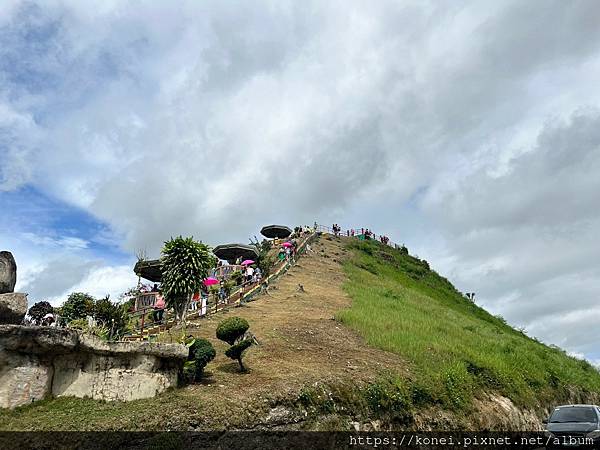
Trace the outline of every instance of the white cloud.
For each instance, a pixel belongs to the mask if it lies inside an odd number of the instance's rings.
[[[87,293],[97,298],[103,298],[108,294],[113,301],[117,301],[121,294],[137,284],[137,277],[133,274],[131,266],[127,265],[121,266],[99,266],[88,271],[84,278],[76,284],[73,285],[59,295],[52,298],[50,303],[58,304],[65,300],[68,295],[72,292],[82,292]]]
[[[547,320],[590,307],[598,294],[594,280],[600,268],[594,257],[599,249],[594,233],[600,223],[597,207],[600,88],[595,77],[600,67],[600,6],[594,2],[507,1],[494,3],[352,2],[262,2],[232,6],[221,2],[180,1],[176,6],[156,2],[91,4],[84,2],[56,1],[0,8],[0,113],[0,181],[6,190],[27,183],[108,223],[127,251],[143,248],[156,257],[164,239],[184,233],[215,244],[227,240],[243,240],[265,223],[341,222],[351,218],[403,241],[493,310],[576,352],[588,351],[600,335],[590,327],[582,335],[560,320],[553,329],[541,325]],[[108,266],[78,252],[90,250],[93,241],[63,240],[48,233],[49,240],[34,242],[23,234],[26,245],[63,246],[83,258],[72,287],[107,283]],[[40,274],[49,269],[50,255],[42,263],[29,260]],[[119,264],[114,286],[124,284],[125,271]],[[62,296],[62,285],[52,289]]]
[[[38,246],[41,246],[53,249],[59,249],[63,251],[72,251],[81,250],[87,248],[89,244],[86,240],[76,237],[67,237],[69,236],[58,237],[42,236],[29,232],[21,233],[22,239]]]

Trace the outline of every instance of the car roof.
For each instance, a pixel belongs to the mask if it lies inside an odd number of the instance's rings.
[[[562,405],[555,407],[555,409],[573,407],[581,407],[600,408],[596,405],[590,404],[570,404],[568,405]]]

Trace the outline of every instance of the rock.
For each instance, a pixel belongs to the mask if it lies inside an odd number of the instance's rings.
[[[21,324],[26,313],[28,304],[27,301],[27,294],[19,293],[4,293],[0,295],[0,324]]]
[[[16,263],[14,258],[11,252],[5,251],[0,251],[0,294],[9,293],[14,292],[14,288],[16,283],[17,269]]]
[[[287,425],[293,423],[297,423],[300,419],[298,416],[296,411],[287,408],[283,406],[275,406],[277,407],[271,408],[267,416],[264,420],[263,423],[268,426],[271,427],[279,425]]]
[[[30,403],[50,395],[84,397],[108,401],[125,401],[152,397],[171,387],[177,386],[179,372],[187,358],[190,349],[180,344],[137,342],[106,342],[94,336],[84,335],[73,329],[11,325],[0,325],[0,408],[11,408]]]
[[[381,431],[382,425],[382,424],[381,420],[371,420],[370,423],[373,430],[374,431]]]

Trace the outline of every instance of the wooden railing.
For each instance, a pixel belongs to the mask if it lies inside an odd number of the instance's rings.
[[[241,265],[224,265],[213,269],[212,276],[221,279],[228,279],[234,272],[238,271],[242,271],[245,267]]]
[[[251,300],[254,295],[267,288],[270,283],[286,272],[296,262],[297,258],[305,252],[307,244],[316,237],[316,233],[308,233],[296,238],[299,242],[295,254],[288,259],[278,260],[271,269],[269,276],[256,282],[250,281],[245,281],[238,287],[234,288],[230,295],[224,298],[217,292],[210,292],[205,299],[201,298],[195,303],[190,304],[187,315],[188,318],[207,316],[240,304],[247,300]],[[140,327],[133,333],[127,336],[126,339],[143,339],[160,333],[175,323],[174,318],[165,308],[163,319],[160,323],[146,321],[146,315],[153,310],[156,293],[142,293],[136,299],[136,310],[131,315],[135,317],[140,317]],[[237,271],[243,266],[230,265],[221,267],[235,267]]]

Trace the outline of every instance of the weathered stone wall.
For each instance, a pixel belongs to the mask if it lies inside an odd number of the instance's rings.
[[[177,384],[178,374],[188,354],[187,346],[176,344],[142,343],[107,343],[93,336],[83,335],[74,330],[45,327],[28,327],[16,325],[0,325],[0,408],[11,408],[41,399],[49,395],[85,397],[106,400],[120,400],[124,401],[152,397]]]

